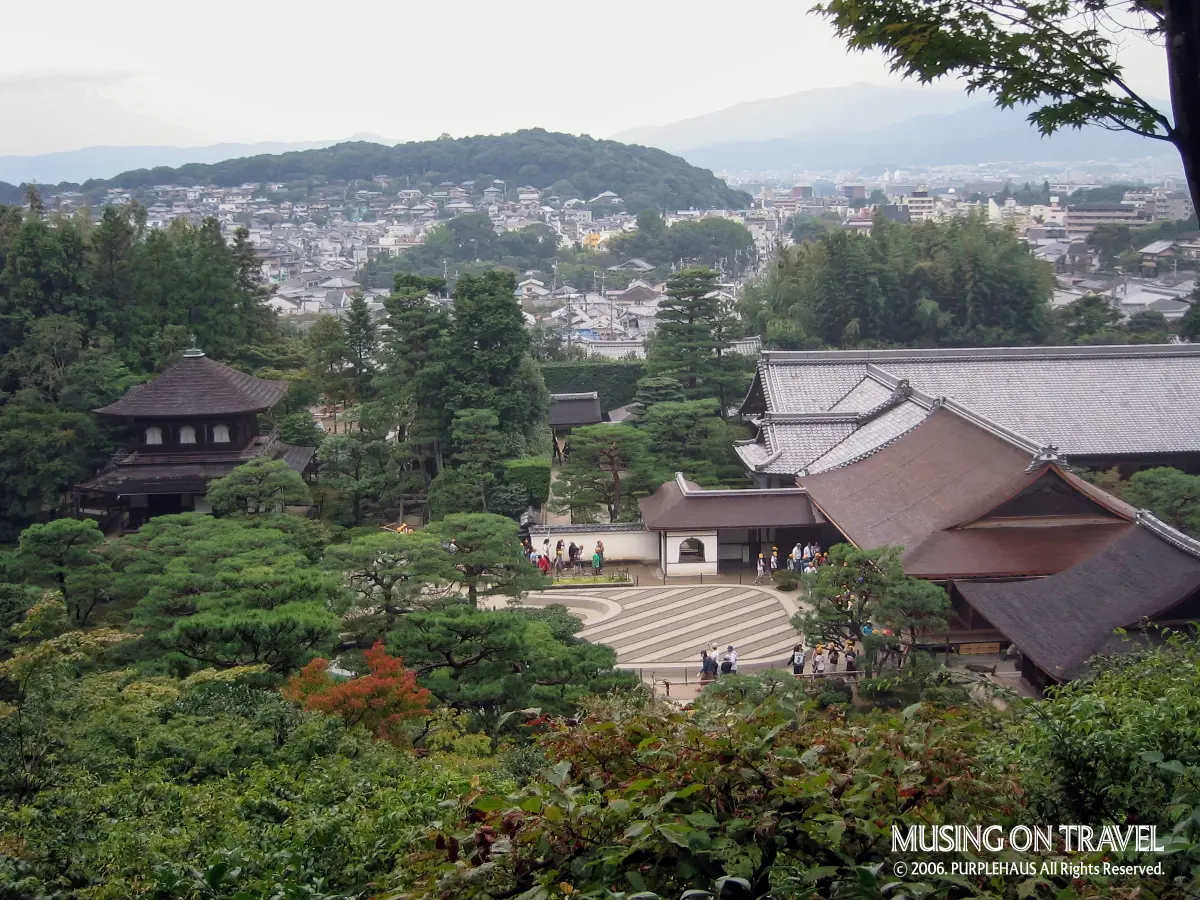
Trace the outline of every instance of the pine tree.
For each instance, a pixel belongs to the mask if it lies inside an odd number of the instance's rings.
[[[650,374],[674,378],[680,382],[687,397],[695,399],[716,395],[712,380],[719,367],[717,352],[721,347],[721,340],[714,333],[724,329],[727,315],[716,296],[718,273],[710,269],[694,268],[681,271],[668,282],[667,298],[659,304],[656,327],[647,356],[647,369]]]

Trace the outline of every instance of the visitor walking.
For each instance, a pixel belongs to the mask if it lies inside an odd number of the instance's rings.
[[[757,562],[756,577],[754,583],[756,585],[761,583],[767,579],[766,564],[764,556],[761,552],[758,556]]]
[[[598,576],[600,575],[602,567],[602,554],[598,546],[597,550],[593,554],[592,559],[593,575]]]
[[[718,676],[718,666],[715,658],[711,657],[707,650],[701,650],[701,669],[699,674],[700,682],[703,685],[713,682]]]
[[[578,567],[579,548],[572,540],[568,547],[568,562],[571,568],[573,574],[579,574]]]
[[[737,673],[738,655],[733,645],[729,645],[726,652],[725,661],[729,663],[729,671],[732,675]],[[724,665],[722,669],[724,672]]]
[[[604,564],[604,557],[605,549],[602,541],[597,541],[595,552],[595,555],[598,559],[598,569],[602,571]]]
[[[839,653],[837,645],[832,645],[828,652],[828,658],[827,658],[829,670],[831,673],[835,671],[839,660]]]
[[[814,653],[812,661],[813,669],[813,673],[816,678],[824,678],[826,669],[826,657],[823,645],[818,644]]]
[[[805,665],[805,651],[802,643],[797,643],[794,647],[790,659],[794,676],[798,677],[803,676]]]

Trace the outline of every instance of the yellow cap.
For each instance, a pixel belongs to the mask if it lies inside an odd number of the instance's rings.
[[[758,556],[760,559],[764,557],[764,556],[761,552]]]

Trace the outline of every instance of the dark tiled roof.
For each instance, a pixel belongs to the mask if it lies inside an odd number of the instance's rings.
[[[549,425],[564,427],[589,425],[603,422],[599,396],[596,391],[586,393],[550,394]]]
[[[866,549],[890,545],[903,546],[906,572],[925,577],[987,577],[1052,574],[1096,553],[1126,530],[1136,511],[1052,464],[1033,464],[1032,454],[951,410],[937,409],[915,428],[876,453],[845,467],[798,479],[816,507],[855,545]],[[1071,493],[1084,495],[1082,507],[1053,525],[1053,519],[1025,522],[1009,520],[966,528],[1043,478],[1059,479]]]
[[[815,523],[811,505],[804,491],[796,489],[738,490],[706,490],[677,474],[675,479],[664,484],[652,495],[639,501],[642,518],[648,528],[655,530],[684,530],[696,528],[721,528],[778,527],[811,525]]]
[[[170,455],[161,454],[148,458],[141,454],[132,454],[111,463],[96,476],[77,486],[83,491],[115,495],[205,493],[209,482],[227,475],[239,465],[260,456],[284,460],[295,472],[303,473],[310,463],[315,452],[314,448],[294,446],[278,441],[271,435],[260,436],[246,451],[223,454],[218,453],[177,455],[177,461],[171,461]]]
[[[284,460],[295,472],[301,473],[308,467],[315,453],[315,448],[297,446],[280,443],[278,447],[277,458]]]
[[[1141,521],[1101,552],[1066,570],[1048,578],[1010,583],[955,583],[965,600],[1019,648],[1037,667],[1057,679],[1066,680],[1078,675],[1090,657],[1112,647],[1113,630],[1134,625],[1143,617],[1161,617],[1200,589],[1200,559],[1160,536]]]
[[[101,415],[131,417],[202,417],[260,412],[271,409],[287,392],[287,382],[266,380],[240,372],[204,356],[186,356],[148,383],[132,388],[119,400],[95,411]]]
[[[115,495],[205,493],[209,482],[229,474],[242,460],[231,460],[227,462],[215,462],[131,466],[111,465],[94,478],[79,485],[80,490]]]

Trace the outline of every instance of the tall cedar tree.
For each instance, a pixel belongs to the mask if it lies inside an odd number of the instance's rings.
[[[542,415],[542,410],[532,410],[527,386],[523,378],[522,361],[530,353],[530,339],[516,295],[515,277],[509,272],[490,271],[480,276],[463,276],[454,287],[454,312],[451,342],[453,353],[449,361],[448,400],[452,409],[492,409],[498,417],[501,430],[512,433],[522,433]]]
[[[365,299],[361,294],[356,294],[352,299],[343,326],[351,379],[357,401],[361,403],[372,399],[371,387],[375,369],[374,359],[376,348],[377,328]]]
[[[447,399],[448,338],[451,328],[450,317],[444,309],[431,301],[429,296],[444,294],[445,282],[441,279],[399,274],[395,278],[391,295],[385,299],[386,325],[380,336],[381,369],[376,378],[379,389],[409,412],[404,435],[413,446],[429,448],[433,457],[440,458],[440,443],[448,430],[452,407]]]

